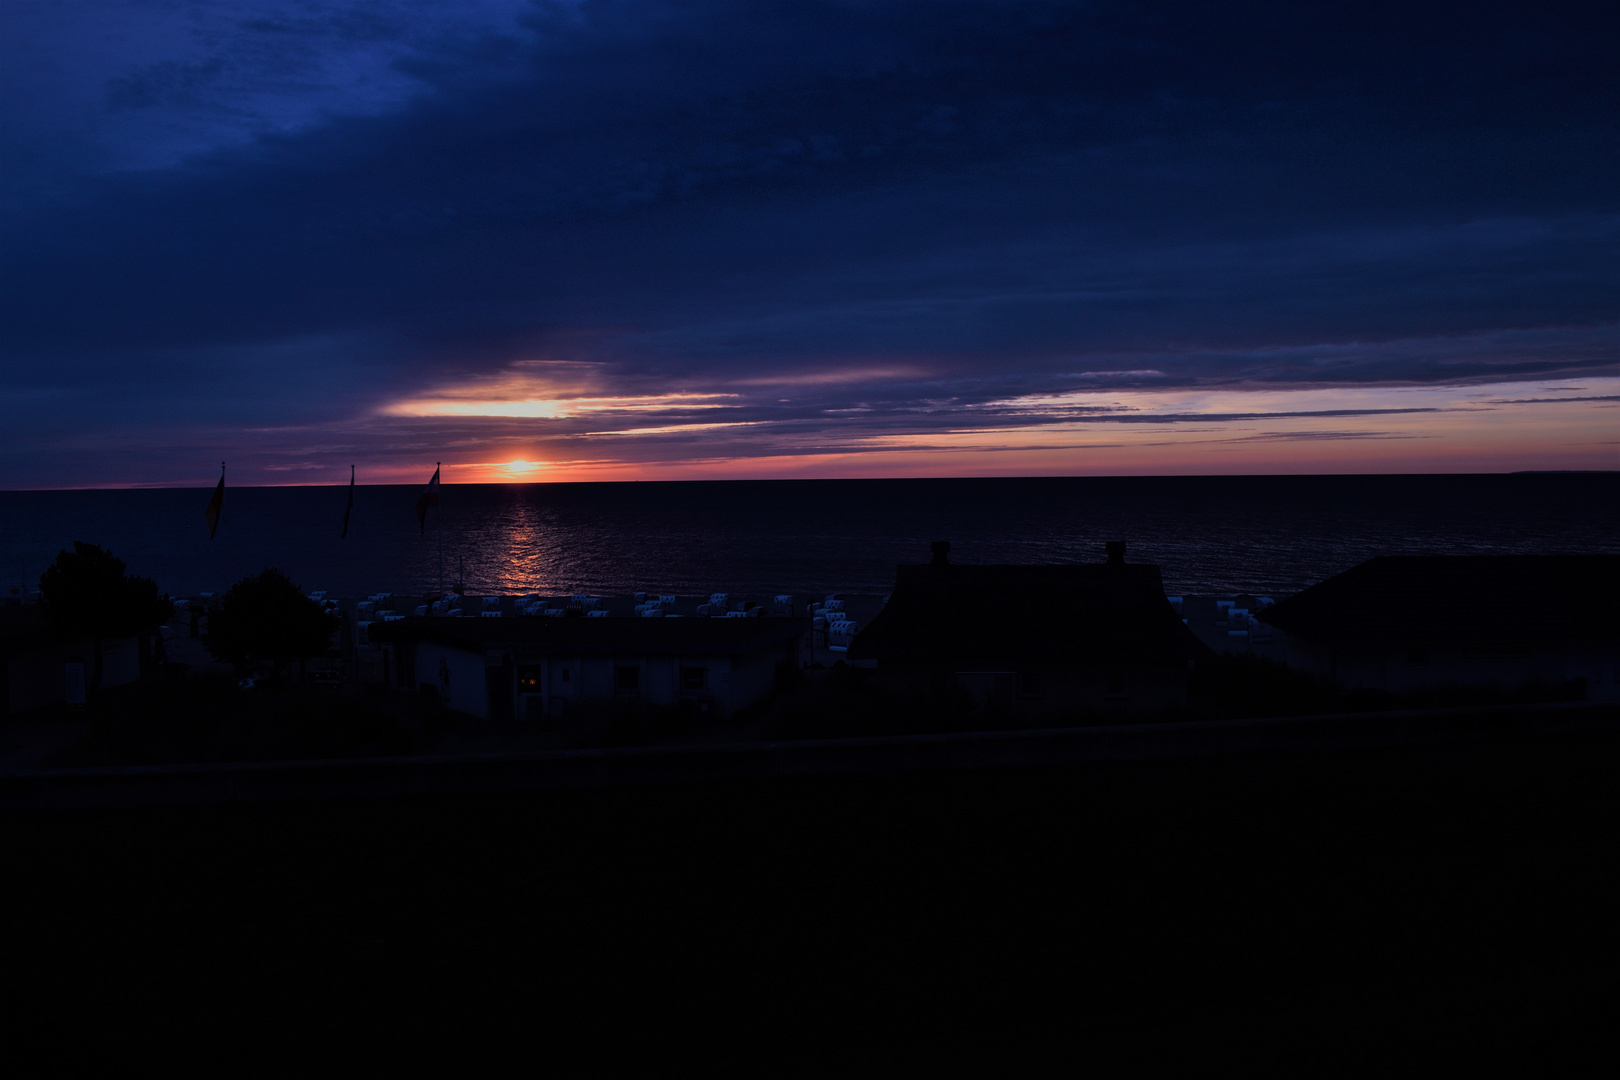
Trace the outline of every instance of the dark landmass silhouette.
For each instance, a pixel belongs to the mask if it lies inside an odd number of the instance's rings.
[[[1207,1063],[1234,1055],[1305,1068],[1415,1061],[1561,1068],[1602,1049],[1620,952],[1611,909],[1620,713],[1602,678],[1364,686],[1251,649],[1210,650],[1177,617],[1152,568],[1118,561],[1075,569],[924,566],[906,572],[874,630],[871,669],[858,648],[779,668],[766,693],[717,723],[675,701],[587,700],[565,714],[475,716],[351,662],[295,673],[272,658],[261,681],[175,659],[204,638],[174,637],[125,684],[95,686],[85,702],[7,718],[0,855],[11,876],[9,979],[26,994],[26,1043],[68,1068],[102,1068],[155,1057],[279,1073],[313,1058],[459,1067],[516,1059],[563,1073],[702,1064],[811,1070],[865,1063]],[[884,655],[954,639],[942,628],[952,612],[1012,610],[1053,592],[1083,629],[1052,619],[1050,630],[1130,651],[1175,648],[1177,697],[1142,710],[1114,697],[1046,712],[996,698],[997,683],[884,681]],[[1368,610],[1368,624],[1338,642],[1443,650],[1421,610],[1335,582],[1268,607],[1252,596],[1224,601],[1221,635],[1260,634],[1244,605],[1312,648]],[[645,650],[679,636],[680,620],[583,617],[407,618],[386,625],[400,639],[499,649],[632,634]],[[1486,658],[1498,666],[1610,640],[1604,563],[1562,600],[1572,617],[1544,636],[1519,611],[1502,567],[1485,613],[1453,624],[1477,652],[1486,614],[1532,632],[1525,649]],[[742,612],[709,636],[739,643],[804,634],[804,618]],[[1017,677],[1021,637],[1010,633],[960,660]],[[16,606],[5,624],[10,661],[40,642]],[[1449,563],[1414,572],[1436,598],[1460,587]],[[1513,563],[1543,596],[1556,594],[1545,562]],[[492,656],[490,669],[521,680],[520,657]],[[1347,574],[1401,577],[1413,564],[1381,564]]]
[[[1612,915],[1614,775],[1620,752],[1612,719],[1607,729],[1555,734],[1521,727],[1461,743],[1046,767],[836,775],[568,790],[336,798],[238,806],[10,815],[0,843],[10,879],[8,978],[30,1016],[21,1037],[65,1066],[102,1066],[153,1057],[274,1073],[320,1061],[478,1067],[509,1060],[564,1073],[702,1064],[779,1068],[1053,1061],[1194,1066],[1233,1057],[1310,1068],[1420,1061],[1563,1068],[1602,1048],[1608,1032],[1617,933]]]

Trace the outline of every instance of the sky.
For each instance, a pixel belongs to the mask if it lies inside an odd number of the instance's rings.
[[[228,460],[233,484],[342,483],[421,482],[443,460],[445,482],[787,477],[1517,471],[1620,468],[1620,6],[1589,3],[1143,3],[416,0],[6,0],[0,17],[0,488],[209,484]]]

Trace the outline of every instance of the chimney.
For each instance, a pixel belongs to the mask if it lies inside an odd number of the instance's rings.
[[[949,565],[949,558],[950,542],[945,540],[931,541],[932,565],[941,566]]]
[[[1120,539],[1104,543],[1107,556],[1107,566],[1123,566],[1125,562],[1126,543]]]

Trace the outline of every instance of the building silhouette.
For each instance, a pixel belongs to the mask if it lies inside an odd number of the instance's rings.
[[[93,692],[134,684],[154,662],[155,636],[147,632],[101,638],[99,684],[94,686],[96,643],[92,638],[51,627],[38,603],[0,603],[0,715],[13,715],[64,704],[83,704]]]
[[[440,618],[412,617],[369,625],[369,638],[385,647],[388,683],[438,698],[452,708],[485,719],[557,720],[584,704],[665,705],[687,708],[701,718],[722,718],[762,698],[772,689],[779,665],[796,665],[809,620],[798,618]]]
[[[960,565],[949,562],[949,542],[935,542],[931,563],[898,566],[894,591],[881,613],[855,637],[848,654],[856,663],[875,664],[880,682],[899,695],[934,693],[960,687],[986,708],[1013,717],[1077,712],[1153,712],[1185,702],[1191,664],[1210,651],[1186,628],[1166,598],[1158,566],[1126,563],[1124,542],[1109,542],[1104,563],[1044,565]]]
[[[1346,689],[1373,689],[1399,693],[1448,686],[1496,686],[1508,691],[1532,683],[1555,685],[1583,682],[1587,700],[1620,700],[1615,681],[1620,659],[1620,555],[1494,555],[1486,556],[1388,556],[1374,558],[1264,609],[1255,617],[1285,633],[1289,663],[1329,676]]]

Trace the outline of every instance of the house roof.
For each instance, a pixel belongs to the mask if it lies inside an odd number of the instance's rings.
[[[974,658],[1003,658],[1011,661],[1069,664],[1090,660],[1153,659],[1179,661],[1195,658],[1207,651],[1176,615],[1165,596],[1158,566],[1145,564],[967,565],[935,563],[898,566],[895,588],[885,609],[856,636],[850,647],[851,658],[935,662]]]
[[[750,655],[796,640],[810,629],[810,621],[803,618],[635,618],[627,617],[587,618],[507,617],[501,619],[426,617],[411,616],[398,621],[373,623],[369,629],[372,642],[427,641],[475,650],[524,646],[524,651],[554,655],[657,654],[715,654]]]
[[[1281,601],[1256,616],[1287,632],[1322,643],[1382,642],[1388,644],[1458,644],[1507,638],[1542,641],[1616,638],[1620,599],[1620,555],[1512,555],[1504,556],[1388,556],[1374,558]]]

